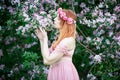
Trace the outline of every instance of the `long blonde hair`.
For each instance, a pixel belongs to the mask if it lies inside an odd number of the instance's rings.
[[[75,35],[76,27],[74,23],[72,24],[68,24],[67,21],[63,20],[59,15],[60,25],[60,30],[59,28],[60,32],[58,39],[54,42],[56,43],[53,43],[52,48],[55,49],[58,44],[59,44],[62,39],[69,37],[75,37]],[[66,13],[66,16],[71,18],[76,21],[76,15],[72,10],[68,10],[64,9],[62,11]]]

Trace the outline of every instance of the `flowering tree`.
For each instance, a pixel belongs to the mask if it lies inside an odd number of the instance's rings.
[[[81,40],[81,37],[78,37],[85,46],[86,44],[86,47],[84,48],[88,49],[89,52],[87,53],[91,53],[89,57],[92,60],[88,63],[92,66],[91,67],[88,71],[87,77],[90,79],[95,79],[99,78],[100,75],[102,79],[107,79],[109,80],[111,78],[116,79],[120,78],[118,77],[115,78],[115,76],[118,76],[118,72],[116,72],[120,69],[115,67],[120,65],[116,63],[119,63],[119,56],[120,50],[119,46],[120,46],[119,40],[120,26],[119,19],[120,17],[118,13],[119,13],[119,9],[118,6],[120,5],[115,6],[111,12],[109,11],[109,7],[110,3],[108,2],[100,2],[100,4],[99,4],[93,8],[94,7],[86,7],[86,5],[85,3],[81,3],[81,8],[83,9],[80,13],[79,20],[80,24],[84,24],[80,27],[86,27],[92,31],[88,32],[91,34],[89,35],[85,35],[84,32],[83,30],[82,36],[84,36],[84,39]],[[95,76],[96,74],[97,76],[97,77]],[[117,10],[115,9],[118,8]],[[106,78],[105,76],[106,74]],[[84,65],[85,67],[85,64]],[[96,70],[98,71],[95,71]]]
[[[119,71],[120,61],[120,21],[119,23],[120,17],[120,6],[119,1],[111,0],[113,1],[107,0],[88,0],[84,2],[79,0],[58,0],[60,1],[54,0],[11,0],[5,1],[7,0],[1,0],[0,3],[0,33],[1,31],[0,38],[0,72],[0,79],[7,80],[7,79],[14,80],[26,80],[26,79],[30,80],[34,80],[39,79],[46,80],[46,76],[48,71],[48,66],[44,66],[42,62],[42,57],[40,53],[39,43],[34,33],[34,29],[35,29],[39,27],[43,27],[47,31],[49,39],[49,46],[51,45],[52,41],[53,41],[57,38],[57,34],[58,32],[52,27],[53,25],[53,20],[56,16],[56,10],[59,6],[60,7],[68,9],[71,9],[75,11],[77,15],[77,33],[76,44],[77,42],[75,53],[73,58],[73,62],[76,66],[77,69],[79,73],[80,79],[91,80],[101,79],[106,80],[116,80],[120,78]]]

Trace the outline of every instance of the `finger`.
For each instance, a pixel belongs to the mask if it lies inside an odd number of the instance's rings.
[[[38,29],[36,33],[38,34],[39,30]]]
[[[35,32],[36,34],[38,31],[38,29],[36,29]]]
[[[41,28],[42,32],[44,32],[44,30],[45,29]]]
[[[43,32],[41,27],[39,27],[40,32]]]
[[[41,32],[43,32],[42,28],[40,28]]]
[[[44,27],[43,30],[44,31],[45,31]]]
[[[37,32],[35,32],[36,37],[37,36]]]
[[[38,34],[38,30],[35,30],[36,37]]]
[[[46,32],[45,29],[42,29],[43,32]]]
[[[35,35],[37,35],[37,32],[35,30]]]

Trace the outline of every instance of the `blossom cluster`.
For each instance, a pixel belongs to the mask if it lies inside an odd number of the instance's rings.
[[[85,17],[79,20],[80,23],[83,24],[87,25],[89,27],[96,28],[100,26],[107,26],[108,27],[114,24],[117,19],[117,15],[113,13],[112,15],[110,12],[105,12],[100,8],[106,7],[104,8],[108,8],[108,5],[103,2],[101,3],[92,10],[94,11],[91,11],[91,16],[94,18],[90,19],[87,19],[87,17]]]
[[[16,29],[17,32],[21,32],[23,36],[24,35],[26,34],[24,33],[31,32],[32,32],[36,29],[40,27],[44,28],[46,31],[51,31],[52,30],[54,25],[53,24],[53,19],[56,15],[56,11],[54,10],[49,10],[47,14],[47,12],[43,10],[39,10],[39,6],[38,8],[37,5],[38,3],[34,2],[36,5],[29,5],[29,3],[32,3],[27,1],[22,5],[22,9],[21,13],[22,11],[22,15],[24,18],[24,22],[28,23],[27,24],[20,26]],[[29,12],[29,11],[35,11],[30,13]]]

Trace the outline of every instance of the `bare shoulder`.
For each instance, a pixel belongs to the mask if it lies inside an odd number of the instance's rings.
[[[72,49],[75,47],[75,39],[72,37],[68,37],[70,38],[66,38],[64,39],[65,43],[70,51]]]

